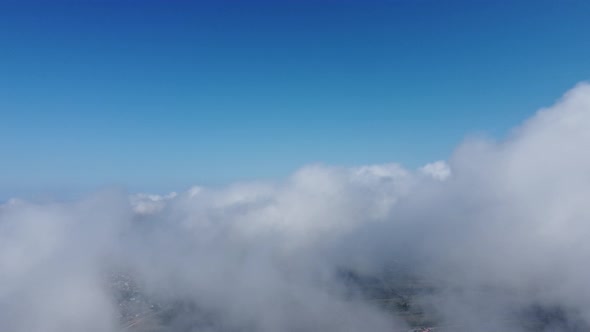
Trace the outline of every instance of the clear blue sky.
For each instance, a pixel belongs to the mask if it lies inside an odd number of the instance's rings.
[[[420,0],[376,1],[163,1],[22,1],[0,0],[0,198],[84,190],[114,183],[135,190],[158,191],[183,188],[192,184],[219,184],[237,180],[284,177],[299,166],[313,162],[350,165],[396,161],[410,167],[448,157],[455,145],[471,132],[484,132],[498,137],[542,106],[548,105],[576,83],[590,78],[590,1],[424,1]]]

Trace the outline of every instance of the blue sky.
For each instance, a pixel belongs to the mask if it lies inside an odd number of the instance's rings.
[[[164,191],[199,184],[221,184],[238,180],[281,178],[306,163],[320,162],[342,165],[355,165],[395,161],[411,167],[447,157],[466,135],[483,132],[498,138],[543,106],[547,106],[577,82],[590,79],[590,1],[304,1],[36,1],[3,0],[0,6],[0,197],[44,195],[86,190],[107,185],[120,185],[133,190]]]

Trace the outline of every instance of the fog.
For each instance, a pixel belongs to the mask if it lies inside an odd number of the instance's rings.
[[[416,305],[443,330],[504,331],[529,331],[532,325],[547,331],[581,331],[590,329],[590,244],[590,85],[581,82],[550,107],[541,110],[500,140],[482,137],[467,138],[446,161],[437,161],[413,171],[395,163],[348,168],[321,164],[306,165],[282,181],[236,183],[221,187],[194,187],[187,191],[164,195],[132,194],[117,190],[105,190],[76,201],[35,203],[15,198],[0,206],[0,330],[17,332],[120,331],[407,331],[409,322],[396,312],[378,305],[361,290],[362,286],[342,276],[351,274],[357,278],[408,278],[421,281],[430,289],[415,298]],[[146,316],[122,317],[122,311],[155,312],[165,307],[171,313],[165,321]],[[116,284],[142,289],[130,303],[114,290]]]

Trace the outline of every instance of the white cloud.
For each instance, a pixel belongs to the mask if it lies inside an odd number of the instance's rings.
[[[432,177],[438,180],[445,180],[451,175],[451,171],[449,165],[444,161],[435,161],[437,162],[430,163],[424,166],[420,169],[423,173]]]
[[[165,205],[167,201],[176,197],[177,193],[172,191],[171,193],[164,195],[148,194],[142,193],[131,195],[130,202],[132,206],[134,211],[139,214],[147,214],[154,213],[162,209]]]

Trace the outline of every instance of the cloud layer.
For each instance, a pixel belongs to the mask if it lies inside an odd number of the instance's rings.
[[[148,330],[148,325],[132,327],[121,321],[121,303],[112,292],[112,274],[131,275],[142,290],[142,296],[177,305],[191,314],[169,318],[169,329],[181,331],[407,331],[404,320],[372,302],[342,279],[341,271],[352,271],[358,275],[380,276],[386,269],[426,281],[433,290],[419,298],[421,308],[439,324],[483,331],[522,331],[543,317],[554,317],[541,326],[548,331],[576,331],[590,327],[590,267],[586,267],[590,254],[590,84],[579,84],[553,106],[540,111],[501,141],[470,139],[461,144],[447,162],[439,161],[411,171],[397,164],[344,168],[322,165],[307,165],[282,182],[239,183],[220,188],[195,187],[183,193],[166,195],[130,195],[115,191],[101,192],[79,201],[41,204],[14,200],[0,206],[0,330],[17,332],[118,331],[128,328]]]

